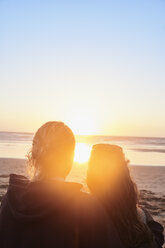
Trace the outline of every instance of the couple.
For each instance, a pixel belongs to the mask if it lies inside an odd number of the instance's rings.
[[[128,167],[128,162],[125,158],[122,150],[119,146],[103,144],[94,145],[91,152],[87,176],[87,183],[91,194],[82,192],[82,184],[64,181],[71,169],[73,163],[75,144],[75,138],[70,128],[63,123],[54,121],[48,122],[39,128],[34,137],[31,151],[28,156],[28,165],[31,177],[30,179],[20,175],[10,174],[9,186],[7,192],[3,198],[0,210],[0,247],[3,248],[43,248],[47,247],[68,248],[93,248],[97,247],[104,248],[147,248],[162,247],[163,243],[163,229],[161,225],[153,220],[147,211],[138,207],[138,197],[135,183],[131,179]]]

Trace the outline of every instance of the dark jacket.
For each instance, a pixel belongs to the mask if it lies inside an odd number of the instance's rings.
[[[162,246],[164,243],[164,234],[163,236],[164,229],[162,225],[155,221],[151,214],[149,213],[147,209],[146,209],[142,206],[141,208],[145,214],[146,222],[146,223],[153,235],[154,241],[155,239],[156,248],[162,248]]]
[[[164,243],[164,237],[163,233],[164,229],[163,229],[162,225],[157,222],[153,220],[151,220],[147,222],[147,224],[153,235],[155,240],[156,246],[158,248],[162,248],[162,247]]]
[[[81,187],[81,184],[65,182],[51,181],[40,181],[30,182],[26,177],[12,174],[10,177],[8,190],[2,200],[0,211],[0,248],[34,248],[43,248],[47,247],[68,248],[72,247],[75,248],[92,248],[96,247],[122,248],[119,238],[112,224],[108,222],[108,219],[103,209],[96,199],[89,195],[80,191]]]

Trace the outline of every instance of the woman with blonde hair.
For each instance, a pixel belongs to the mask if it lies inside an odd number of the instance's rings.
[[[164,239],[163,236],[163,228],[159,223],[155,222],[148,212],[140,207],[138,201],[138,193],[136,184],[133,181],[130,175],[129,169],[128,167],[129,161],[125,159],[125,156],[121,147],[115,145],[105,144],[97,144],[92,147],[91,155],[89,161],[87,176],[87,183],[90,190],[94,196],[100,200],[107,212],[110,220],[112,220],[117,230],[122,243],[125,248],[149,248],[162,247]]]

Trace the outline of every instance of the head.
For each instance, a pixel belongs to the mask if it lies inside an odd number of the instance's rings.
[[[65,178],[69,173],[72,167],[74,155],[75,143],[75,139],[74,135],[69,127],[62,122],[50,121],[41,126],[34,135],[33,142],[31,150],[28,155],[28,162],[31,174],[32,174],[32,178],[43,178],[47,179],[55,177],[61,177]]]
[[[100,199],[116,226],[119,233],[121,239],[125,247],[137,247],[141,242],[145,241],[152,242],[150,247],[154,247],[152,237],[150,232],[145,224],[141,223],[138,217],[137,210],[138,198],[138,194],[136,185],[131,178],[128,166],[129,161],[125,157],[125,156],[121,147],[115,145],[105,144],[95,144],[92,148],[88,166],[87,179],[87,183],[90,190],[94,195]]]
[[[123,152],[122,148],[116,145],[104,144],[97,144],[92,147],[92,148],[90,157],[88,165],[87,182],[89,189],[95,194],[99,196],[107,194],[112,198],[117,195],[122,188],[123,190],[124,183],[127,184],[131,184],[132,183],[129,172],[128,167],[128,165],[129,161],[125,159],[125,156]],[[124,185],[126,186],[130,187],[128,185]],[[121,185],[122,183],[122,187],[121,189]]]

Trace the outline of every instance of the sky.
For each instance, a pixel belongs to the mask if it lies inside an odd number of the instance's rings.
[[[55,0],[40,1],[34,0],[22,1],[0,0],[0,131],[34,131],[45,122],[51,120],[58,120],[66,122],[73,130],[77,134],[152,136],[165,137],[165,40],[165,0],[140,0],[136,1],[128,0],[85,0],[81,1]]]

